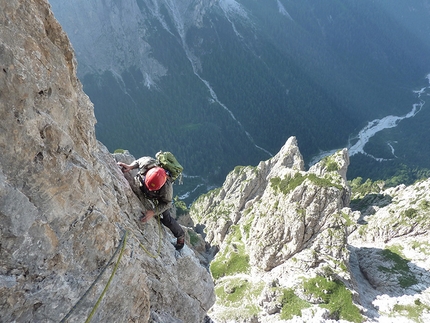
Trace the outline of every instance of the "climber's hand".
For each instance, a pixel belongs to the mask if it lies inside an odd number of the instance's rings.
[[[141,222],[145,223],[149,221],[155,214],[153,210],[147,210],[146,213],[142,211],[142,215],[140,219]]]
[[[120,168],[121,167],[122,172],[125,173],[130,172],[128,171],[132,170],[132,167],[129,165],[122,162],[118,162],[117,164]]]

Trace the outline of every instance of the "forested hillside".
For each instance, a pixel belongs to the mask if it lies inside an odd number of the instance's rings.
[[[110,150],[127,149],[135,156],[152,155],[159,150],[171,150],[184,166],[186,175],[199,175],[204,183],[219,185],[231,169],[238,165],[253,165],[268,158],[281,147],[289,136],[296,136],[307,164],[320,151],[346,147],[348,143],[369,121],[389,115],[404,116],[419,99],[413,92],[427,85],[426,75],[430,72],[430,10],[427,1],[352,1],[281,1],[230,0],[193,2],[130,0],[125,2],[109,1],[87,3],[80,0],[65,2],[51,0],[54,12],[67,31],[77,52],[80,76],[85,91],[94,103],[97,120],[97,136]],[[424,168],[430,163],[429,144],[419,138],[428,136],[428,109],[425,105],[418,117],[401,122],[396,128],[383,131],[373,138],[368,146],[374,156],[389,159],[385,164],[363,155],[353,156],[348,176],[375,177],[393,176],[401,164],[409,171]],[[395,158],[386,143],[395,143]]]

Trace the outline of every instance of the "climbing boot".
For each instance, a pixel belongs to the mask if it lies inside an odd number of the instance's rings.
[[[185,237],[183,236],[181,236],[177,238],[177,241],[175,245],[176,250],[181,250],[183,247],[185,243]]]

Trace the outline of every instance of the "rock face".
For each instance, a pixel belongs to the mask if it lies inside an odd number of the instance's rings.
[[[350,208],[351,191],[345,177],[349,161],[346,148],[324,159],[306,171],[295,138],[291,137],[277,155],[255,167],[238,167],[228,175],[222,187],[201,197],[193,204],[190,215],[206,235],[206,241],[220,249],[209,266],[215,281],[217,302],[208,315],[217,322],[346,322],[424,322],[429,319],[430,305],[430,263],[428,259],[430,179],[409,187],[401,186],[361,197],[354,196],[356,208]]]
[[[268,161],[262,162],[256,167],[238,167],[230,173],[221,189],[209,193],[198,200],[191,208],[191,216],[206,228],[208,243],[220,246],[220,250],[211,265],[212,274],[217,280],[217,288],[223,290],[216,295],[226,295],[225,299],[230,299],[237,289],[247,289],[246,294],[253,295],[253,299],[241,302],[238,310],[226,309],[221,296],[217,301],[219,305],[211,311],[216,322],[228,322],[233,318],[237,322],[268,322],[271,315],[278,315],[283,305],[282,300],[283,295],[288,288],[298,290],[300,295],[302,275],[314,276],[329,272],[348,284],[352,284],[352,277],[347,270],[349,253],[345,246],[348,233],[346,223],[352,212],[345,207],[349,204],[349,190],[346,180],[346,169],[349,162],[347,150],[341,151],[305,172],[303,159],[299,151],[295,137],[291,137],[278,154]],[[259,309],[264,309],[259,315]]]
[[[377,194],[370,194],[360,201],[361,212],[358,227],[348,238],[349,248],[355,256],[351,258],[351,267],[356,277],[361,302],[367,309],[370,317],[384,316],[388,313],[405,314],[417,322],[426,322],[430,320],[430,263],[428,247],[430,223],[429,217],[430,193],[430,178],[407,187],[403,185],[381,191]]]
[[[426,322],[430,320],[430,273],[429,241],[430,179],[409,187],[401,186],[358,197],[352,195],[345,177],[349,161],[346,148],[324,159],[306,171],[296,140],[292,136],[277,155],[255,167],[236,167],[227,177],[223,186],[200,197],[192,207],[189,215],[206,242],[188,227],[187,246],[179,253],[174,250],[170,233],[155,219],[144,225],[137,220],[148,201],[140,201],[116,164],[116,159],[132,161],[133,155],[112,155],[95,137],[93,107],[76,76],[76,63],[70,43],[44,0],[0,0],[0,148],[0,322],[81,322],[90,319],[94,322],[116,322],[199,323],[203,321],[230,322]],[[211,275],[201,263],[210,264]],[[349,207],[352,197],[357,208]]]
[[[0,120],[0,129],[0,304],[1,322],[57,322],[64,318],[69,322],[82,322],[92,314],[92,322],[201,322],[214,302],[213,283],[210,275],[187,246],[180,254],[173,249],[170,232],[153,220],[145,225],[138,224],[137,219],[144,206],[134,194],[112,156],[103,145],[96,140],[94,129],[95,119],[92,105],[76,76],[76,63],[73,50],[66,35],[52,14],[49,4],[43,0],[0,0]],[[104,297],[96,309],[96,303],[101,293]]]

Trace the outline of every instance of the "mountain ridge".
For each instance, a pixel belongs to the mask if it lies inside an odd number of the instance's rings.
[[[428,321],[430,310],[430,282],[428,249],[430,180],[384,189],[377,184],[360,194],[352,192],[346,177],[350,160],[345,148],[325,158],[306,171],[296,137],[289,137],[276,155],[253,166],[236,166],[227,176],[222,186],[200,197],[180,220],[187,233],[185,247],[180,253],[175,251],[172,237],[155,219],[144,225],[138,220],[148,201],[138,199],[116,163],[116,157],[135,159],[131,154],[112,154],[96,138],[94,108],[76,75],[76,62],[72,46],[46,1],[0,0],[3,9],[0,13],[0,112],[1,119],[0,154],[0,302],[1,322],[59,321],[80,322],[91,317],[94,322],[118,321],[162,323],[215,321],[274,322],[395,321]]]
[[[426,179],[410,186],[401,185],[394,188],[374,187],[374,193],[357,194],[352,192],[345,178],[349,162],[347,149],[341,150],[304,171],[304,161],[298,149],[296,138],[291,137],[278,154],[254,167],[239,167],[229,173],[223,186],[200,197],[191,207],[190,214],[194,221],[205,228],[207,242],[220,248],[209,266],[215,282],[216,304],[209,310],[209,316],[217,322],[425,322],[429,312],[430,269],[426,248],[429,230],[428,209],[430,179]]]
[[[220,185],[228,171],[238,165],[255,164],[278,151],[290,136],[296,136],[301,144],[304,157],[307,163],[319,152],[346,146],[349,137],[354,135],[370,121],[390,115],[403,115],[415,101],[412,91],[423,86],[422,80],[428,72],[428,37],[424,31],[430,27],[424,21],[429,12],[426,2],[418,0],[406,5],[400,1],[393,2],[385,1],[356,3],[331,1],[323,6],[315,1],[272,1],[264,5],[250,1],[212,1],[186,2],[162,1],[94,2],[90,5],[76,0],[66,3],[53,0],[52,5],[64,27],[69,33],[82,65],[79,74],[86,91],[94,103],[98,122],[96,129],[99,139],[112,151],[119,148],[128,150],[134,155],[154,154],[159,150],[173,151],[183,163],[186,174],[203,177],[199,184]],[[402,165],[425,168],[426,164],[413,159],[414,153],[420,153],[422,162],[428,158],[421,151],[411,151],[406,136],[396,136],[397,145],[405,152],[392,163],[385,163],[383,167],[392,170]],[[354,157],[350,170],[355,176],[375,178],[385,170],[381,169],[375,174],[370,171],[377,166],[365,156]],[[417,138],[427,135],[423,126],[414,127],[407,121],[407,138]],[[371,145],[385,151],[391,132],[384,131]],[[103,40],[109,49],[99,51],[93,45],[96,40]],[[105,32],[92,24],[109,27],[113,32]],[[186,193],[194,190],[195,186],[187,187]],[[103,63],[104,57],[109,57],[109,64]],[[427,111],[423,110],[422,118],[427,118]],[[416,17],[409,26],[405,23]]]

